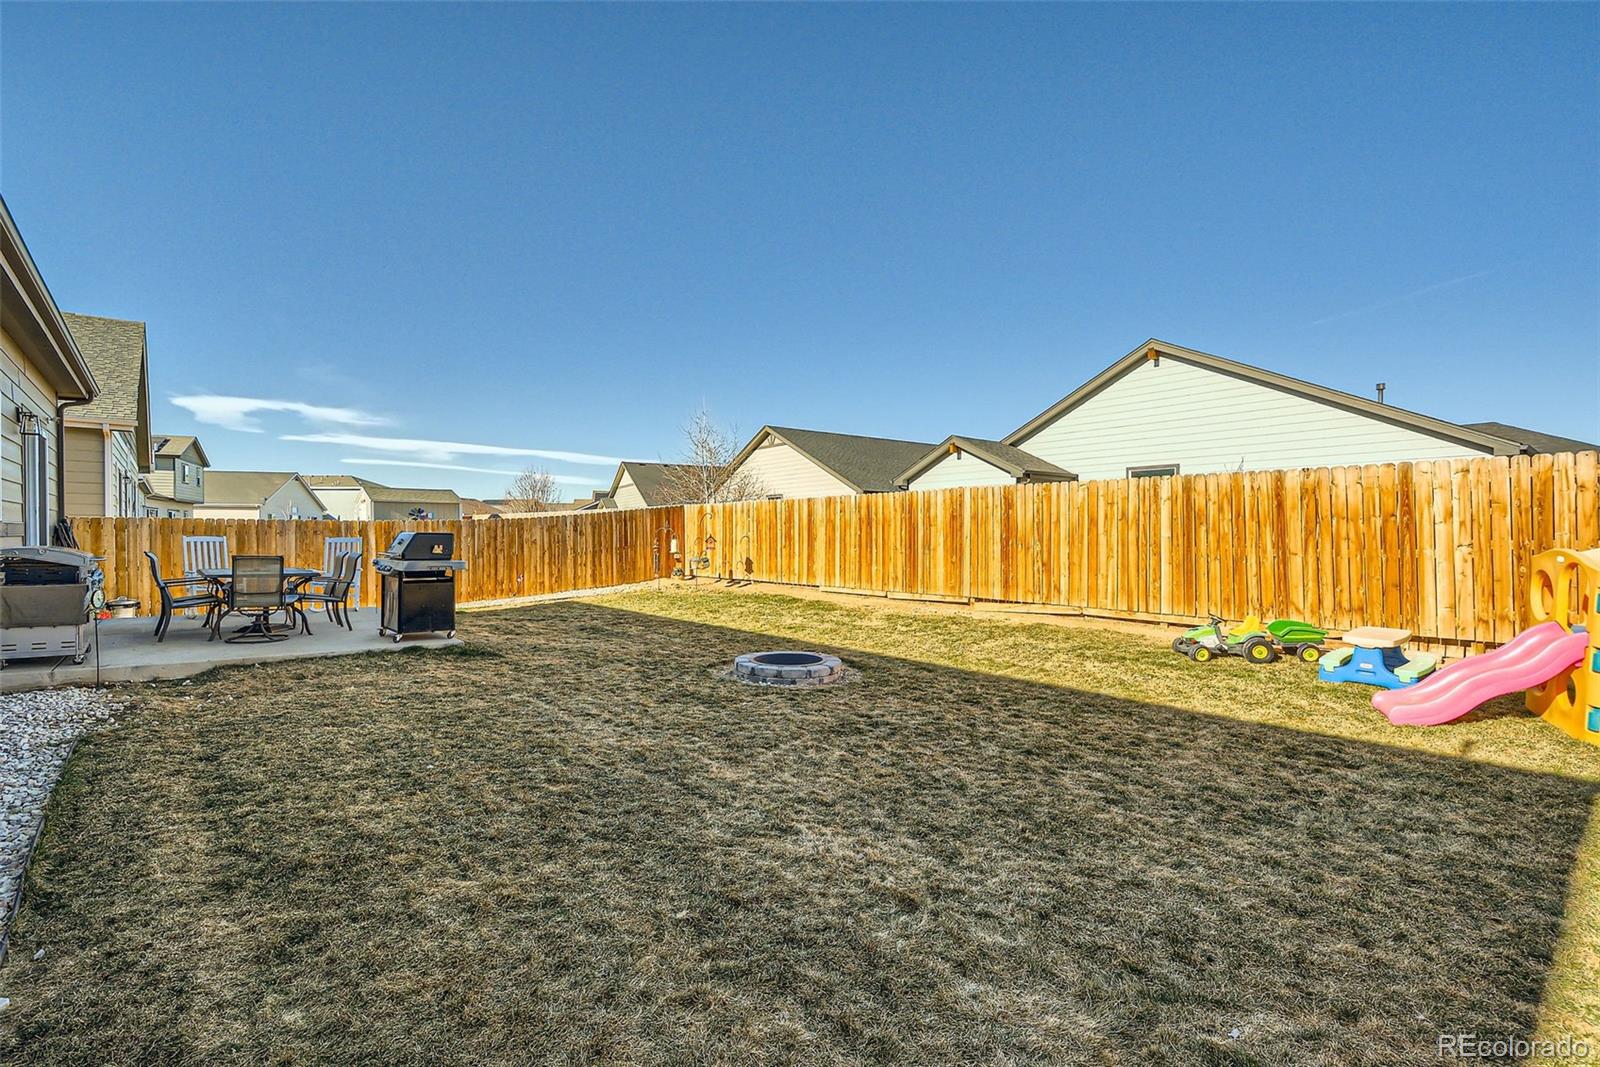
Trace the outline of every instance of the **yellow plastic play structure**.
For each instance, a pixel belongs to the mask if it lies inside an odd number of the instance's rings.
[[[1534,557],[1530,579],[1530,605],[1534,624],[1555,621],[1571,632],[1587,629],[1588,647],[1579,663],[1526,692],[1526,707],[1552,725],[1578,739],[1600,746],[1600,549],[1581,551],[1557,548]]]

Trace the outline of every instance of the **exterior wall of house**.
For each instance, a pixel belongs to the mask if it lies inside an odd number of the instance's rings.
[[[613,498],[618,510],[646,508],[648,505],[629,474],[625,471],[622,475]]]
[[[1013,484],[1016,480],[1011,474],[969,453],[959,451],[947,455],[912,481],[907,488],[911,490],[927,490],[966,486],[988,486]]]
[[[145,515],[158,518],[189,518],[194,516],[193,506],[191,502],[177,500],[170,497],[158,496],[147,496],[144,500]]]
[[[259,519],[267,517],[261,508],[238,504],[226,505],[211,503],[202,503],[193,506],[193,516],[199,518],[236,519]],[[278,519],[283,516],[271,516]]]
[[[106,450],[105,434],[97,427],[68,426],[65,431],[65,507],[68,516],[101,516],[105,514],[106,486],[105,460]]]
[[[319,498],[314,495],[298,480],[291,479],[281,486],[257,508],[236,503],[205,503],[194,505],[193,512],[195,517],[209,518],[262,519],[319,519],[325,509]]]
[[[1032,454],[1071,471],[1083,480],[1127,477],[1128,468],[1175,464],[1181,474],[1398,462],[1484,455],[1483,451],[1206,368],[1169,358],[1143,363],[1106,388],[1024,440],[1012,442]]]
[[[66,512],[73,517],[110,516],[137,517],[143,514],[142,495],[137,487],[140,474],[134,434],[127,430],[106,430],[100,425],[70,425],[70,420],[65,432]],[[111,464],[107,468],[108,451]]]
[[[135,436],[132,431],[114,430],[111,434],[112,467],[110,487],[115,514],[124,517],[137,517],[143,515],[143,495],[139,489],[140,467]]]
[[[325,509],[320,499],[307,489],[299,480],[291,479],[272,494],[262,505],[260,517],[275,519],[304,518],[309,519],[320,518]]]
[[[797,498],[851,495],[855,490],[817,465],[787,444],[770,437],[755,449],[738,469],[759,479],[764,495],[770,497]]]
[[[316,488],[316,495],[321,499],[326,510],[340,519],[346,521],[366,521],[373,518],[373,509],[372,502],[364,490],[358,487],[345,487],[325,486]]]
[[[430,514],[432,518],[440,520],[458,520],[462,516],[459,503],[414,501],[373,501],[372,506],[374,520],[403,520],[408,518],[411,510],[419,507]]]
[[[158,494],[170,499],[190,504],[204,501],[204,468],[196,459],[191,448],[180,457],[156,457],[153,469],[148,476],[151,484]]]
[[[55,406],[58,398],[55,390],[26,358],[11,336],[0,326],[0,545],[22,544],[23,520],[23,453],[21,427],[15,411],[21,406],[38,416],[45,442],[45,460],[48,483],[46,507],[46,528],[57,519],[56,442]]]

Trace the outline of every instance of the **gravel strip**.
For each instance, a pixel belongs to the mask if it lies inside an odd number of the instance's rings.
[[[31,844],[42,822],[46,803],[73,743],[83,735],[115,725],[115,717],[126,705],[111,700],[105,693],[93,689],[67,688],[0,696],[0,932],[7,928]]]

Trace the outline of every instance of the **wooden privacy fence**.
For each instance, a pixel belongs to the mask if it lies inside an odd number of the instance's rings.
[[[156,553],[164,579],[182,574],[182,537],[194,535],[224,536],[233,555],[255,553],[284,556],[287,566],[322,567],[327,536],[361,537],[363,545],[362,603],[377,603],[378,583],[370,565],[399,531],[410,529],[455,532],[457,555],[468,563],[458,578],[458,598],[465,603],[623,585],[671,574],[674,564],[669,550],[674,538],[681,536],[682,508],[667,508],[490,521],[378,521],[74,518],[74,532],[83,550],[103,556],[107,597],[129,596],[139,600],[142,614],[153,614],[160,602],[144,551]]]
[[[687,507],[687,551],[708,556],[714,576],[866,592],[1045,605],[1128,619],[1187,622],[1211,611],[1233,620],[1250,613],[1296,617],[1339,631],[1364,623],[1406,627],[1423,643],[1480,645],[1507,641],[1527,623],[1527,580],[1530,557],[1553,546],[1592,547],[1600,542],[1600,476],[1595,452],[1568,454],[995,487]]]
[[[365,546],[363,600],[377,599],[370,560],[403,528],[452,530],[468,570],[460,577],[459,599],[470,602],[607,587],[669,576],[680,563],[712,576],[885,594],[1037,605],[1111,617],[1181,623],[1214,612],[1235,619],[1249,613],[1298,617],[1337,631],[1365,623],[1412,629],[1420,643],[1482,645],[1507,641],[1528,623],[1527,580],[1531,556],[1552,547],[1600,545],[1600,465],[1594,452],[1571,454],[980,488],[584,513],[543,518],[439,523],[142,519],[79,519],[73,524],[83,548],[106,557],[108,596],[132,595],[148,614],[157,602],[143,550],[155,551],[167,576],[181,571],[181,537],[194,534],[224,535],[233,553],[282,553],[290,565],[321,566],[326,536],[360,536]]]

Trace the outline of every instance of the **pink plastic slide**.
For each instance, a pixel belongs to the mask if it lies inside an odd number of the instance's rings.
[[[1567,632],[1558,622],[1548,621],[1526,631],[1495,652],[1469,657],[1437,672],[1414,687],[1376,692],[1371,703],[1397,725],[1437,725],[1458,719],[1489,700],[1543,683],[1582,660],[1588,643],[1587,634]]]

